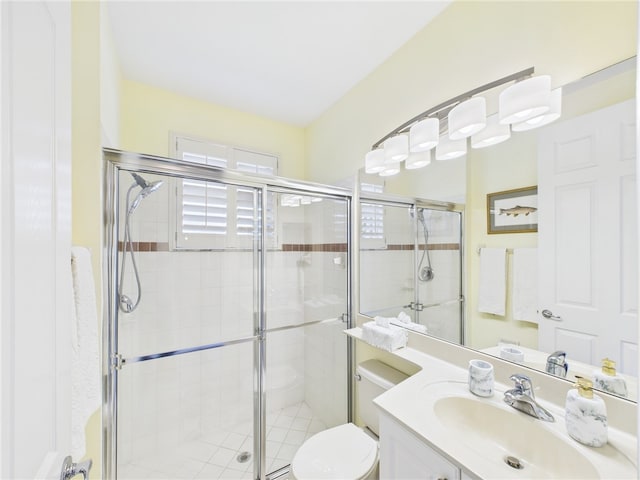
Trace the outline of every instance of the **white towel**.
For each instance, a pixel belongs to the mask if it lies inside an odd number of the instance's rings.
[[[388,328],[377,326],[374,320],[362,324],[362,339],[369,344],[376,347],[390,352],[406,346],[408,339],[408,333],[403,329],[392,325]]]
[[[395,318],[391,318],[378,316],[375,316],[374,319],[376,325],[384,328],[388,328],[391,320],[395,320]]]
[[[514,250],[513,256],[512,291],[512,300],[513,318],[516,320],[538,323],[537,307],[538,287],[537,248],[519,248]]]
[[[72,289],[74,300],[72,306],[72,378],[72,438],[71,453],[74,459],[80,459],[84,457],[86,448],[85,429],[89,418],[101,405],[99,340],[98,335],[98,320],[96,302],[95,286],[91,263],[91,255],[88,249],[81,247],[72,247],[71,252]]]
[[[480,279],[478,309],[481,312],[504,316],[506,307],[506,248],[482,248],[480,254]]]
[[[402,310],[398,315],[397,320],[401,323],[411,323],[411,317],[404,312]]]

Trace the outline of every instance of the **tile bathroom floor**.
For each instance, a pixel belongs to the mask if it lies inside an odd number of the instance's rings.
[[[205,434],[199,439],[181,445],[169,453],[165,452],[144,458],[137,459],[123,465],[118,466],[118,480],[165,479],[195,480],[208,479],[244,479],[251,480],[253,476],[253,457],[244,462],[240,461],[243,452],[253,452],[253,428],[251,422],[246,422],[226,431],[219,430],[210,434]],[[302,402],[267,414],[266,465],[268,473],[290,464],[294,454],[301,444],[312,435],[327,428],[320,420],[314,417],[312,412],[306,403]]]

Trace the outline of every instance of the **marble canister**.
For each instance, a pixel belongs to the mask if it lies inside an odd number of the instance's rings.
[[[567,431],[570,436],[577,441],[585,445],[593,447],[601,447],[607,444],[608,440],[606,405],[601,397],[593,395],[593,398],[586,398],[580,395],[577,390],[573,389],[568,391],[566,399],[565,418]]]
[[[494,387],[494,369],[491,364],[482,360],[474,359],[469,361],[469,390],[475,395],[483,397],[489,397],[493,395]]]

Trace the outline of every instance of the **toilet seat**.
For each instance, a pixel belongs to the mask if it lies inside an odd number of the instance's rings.
[[[354,424],[350,423],[334,427],[316,434],[309,438],[299,449],[295,455],[291,464],[291,468],[294,478],[302,480],[310,479],[327,480],[331,479],[350,480],[365,478],[377,466],[378,456],[378,443]]]

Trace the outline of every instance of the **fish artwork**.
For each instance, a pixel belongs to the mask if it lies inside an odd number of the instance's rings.
[[[506,215],[508,216],[513,215],[515,218],[519,215],[524,215],[526,216],[532,213],[537,211],[537,208],[533,207],[523,206],[516,205],[516,206],[511,208],[505,209],[500,208],[499,213],[501,215]]]

